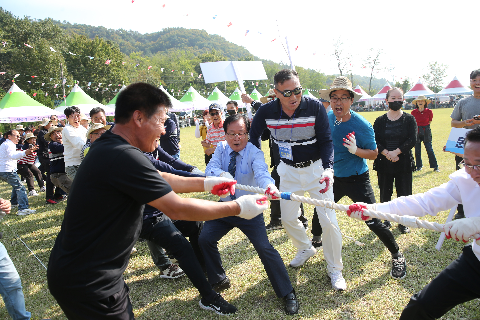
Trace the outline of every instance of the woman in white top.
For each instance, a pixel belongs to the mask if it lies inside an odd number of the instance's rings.
[[[64,156],[65,166],[65,171],[68,177],[73,181],[76,173],[81,162],[81,150],[86,142],[86,135],[87,129],[80,125],[81,114],[80,113],[80,108],[73,106],[65,108],[64,112],[68,122],[63,131]]]

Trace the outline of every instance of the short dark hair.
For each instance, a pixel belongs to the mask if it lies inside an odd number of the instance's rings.
[[[467,133],[465,137],[465,144],[468,142],[480,142],[480,127],[478,127],[473,129],[468,132]]]
[[[171,102],[168,96],[161,90],[150,84],[138,82],[130,85],[120,92],[115,103],[115,122],[121,124],[127,123],[131,118],[135,110],[139,110],[146,114],[147,118],[151,118],[157,111],[160,106],[167,108],[171,108]]]
[[[243,119],[243,120],[245,124],[247,133],[249,132],[250,127],[250,123],[247,117],[243,114],[237,113],[226,118],[223,124],[223,127],[226,134],[227,132],[228,126],[233,122]]]
[[[478,76],[480,76],[480,69],[475,69],[477,70],[472,71],[470,75],[470,79],[474,79]]]
[[[278,84],[283,84],[285,81],[296,78],[297,79],[299,79],[298,74],[295,70],[289,69],[283,69],[275,74],[274,79],[274,84],[275,88]]]
[[[402,98],[404,95],[404,93],[402,88],[396,87],[392,87],[394,88],[389,89],[386,94],[386,99],[388,99],[391,92],[391,91],[395,90],[399,90],[402,94]]]
[[[65,108],[64,113],[67,118],[71,115],[75,113],[75,112],[80,114],[80,112],[81,112],[79,108],[75,106],[72,106]]]
[[[105,115],[105,112],[103,108],[99,107],[93,107],[95,108],[91,109],[89,113],[90,117],[91,118],[92,118],[94,114],[101,112]]]
[[[355,97],[353,93],[351,91],[347,90],[345,91],[348,91],[350,98],[353,99]],[[345,89],[340,89],[338,90],[331,91],[329,94],[330,99],[332,94],[332,93],[336,91],[343,90]],[[328,100],[327,102],[329,102]]]
[[[226,105],[230,104],[234,104],[235,107],[238,108],[238,103],[236,101],[230,100],[232,101],[228,101],[226,104]]]
[[[7,140],[8,136],[9,136],[13,135],[13,131],[18,131],[15,129],[13,129],[8,131],[4,134],[4,138],[6,138]]]

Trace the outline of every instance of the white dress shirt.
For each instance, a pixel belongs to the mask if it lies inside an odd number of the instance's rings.
[[[450,209],[459,204],[463,204],[464,212],[466,218],[475,217],[480,217],[480,211],[478,208],[478,199],[480,199],[480,187],[463,168],[448,176],[451,180],[438,187],[433,188],[426,192],[409,196],[398,198],[394,200],[376,205],[377,211],[391,213],[398,215],[407,215],[420,217],[428,214],[434,216],[439,212]],[[472,249],[480,262],[480,245],[474,241]]]
[[[0,145],[0,172],[17,172],[17,160],[25,156],[27,151],[16,151],[16,146],[11,140],[7,139],[5,142]]]

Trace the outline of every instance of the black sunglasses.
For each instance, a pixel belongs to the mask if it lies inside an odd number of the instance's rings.
[[[211,112],[209,113],[211,116],[215,116],[220,114],[217,112]]]
[[[290,97],[292,94],[297,95],[301,93],[303,89],[302,87],[298,87],[292,90],[288,90],[282,91],[278,89],[275,89],[279,92],[285,97]]]

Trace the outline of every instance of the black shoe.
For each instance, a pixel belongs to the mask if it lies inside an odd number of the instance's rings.
[[[384,220],[383,224],[389,229],[391,229],[392,226],[391,225],[390,221],[386,220]]]
[[[439,168],[438,167],[434,168],[433,172],[434,171],[435,172],[440,172]]]
[[[318,248],[322,247],[322,241],[320,240],[321,241],[316,241],[312,239],[312,246],[316,248]]]
[[[267,232],[268,231],[280,229],[283,229],[283,226],[281,222],[282,221],[274,222],[271,221],[266,227]]]
[[[230,288],[232,286],[228,277],[225,277],[224,279],[212,285],[213,290],[218,293]]]
[[[298,301],[296,297],[295,292],[293,289],[292,292],[291,292],[284,297],[285,305],[285,310],[286,314],[291,315],[297,314],[298,313],[299,305]]]
[[[226,301],[225,301],[221,295],[217,294],[212,301],[208,302],[205,298],[202,298],[199,302],[199,304],[202,309],[214,311],[216,314],[223,315],[227,315],[234,314],[237,310],[237,308]]]
[[[410,231],[409,227],[399,224],[398,227],[398,228],[402,234],[406,234],[411,232]]]
[[[454,219],[452,220],[456,220],[465,218],[465,215],[458,212],[454,215]]]
[[[308,222],[306,221],[304,223],[303,221],[303,225],[306,232],[308,229]]]
[[[403,279],[406,275],[406,261],[403,255],[401,254],[396,258],[392,258],[392,263],[391,276],[395,279]]]

